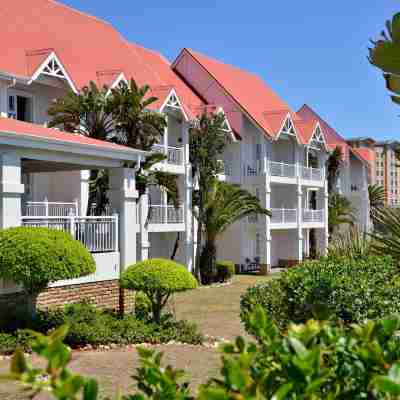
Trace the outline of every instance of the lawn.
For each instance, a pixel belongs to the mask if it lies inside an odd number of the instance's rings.
[[[209,288],[203,287],[189,292],[176,295],[171,303],[170,307],[179,319],[187,319],[197,323],[202,333],[215,337],[229,339],[245,334],[239,318],[239,304],[240,296],[248,286],[269,278],[253,276],[236,276],[231,284],[226,286]],[[74,352],[71,367],[74,371],[87,375],[96,376],[99,380],[104,394],[113,397],[118,389],[125,391],[132,386],[131,376],[137,366],[137,354],[135,350],[118,349],[106,352]],[[205,382],[210,375],[214,375],[218,370],[219,355],[216,349],[186,345],[182,346],[174,345],[154,346],[165,353],[165,361],[175,367],[184,369],[188,371],[188,377],[196,387],[197,383]],[[14,386],[8,383],[0,383],[0,400],[18,400],[28,399],[28,397]],[[0,373],[6,372],[8,368],[8,361],[0,361]]]

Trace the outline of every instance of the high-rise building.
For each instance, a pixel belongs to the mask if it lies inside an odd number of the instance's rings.
[[[397,155],[400,150],[400,142],[394,141],[375,141],[370,138],[357,138],[348,140],[348,143],[359,151],[364,151],[373,152],[373,156],[370,157],[370,169],[371,183],[382,186],[385,190],[386,204],[390,206],[400,206],[400,162],[397,158]]]

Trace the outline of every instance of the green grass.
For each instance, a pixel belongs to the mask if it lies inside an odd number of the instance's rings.
[[[198,289],[176,295],[169,306],[179,319],[187,319],[197,323],[202,333],[219,338],[232,339],[239,335],[243,335],[244,331],[239,318],[240,296],[248,287],[269,278],[254,276],[235,276],[231,285],[211,288],[202,287]],[[104,394],[113,398],[118,389],[125,391],[132,387],[132,381],[130,376],[134,374],[138,358],[135,350],[118,349],[106,352],[74,352],[71,367],[74,371],[95,377],[99,380]],[[219,357],[217,349],[194,346],[163,345],[155,347],[165,353],[165,362],[170,363],[175,367],[187,370],[188,376],[194,386],[207,381],[208,377],[217,373],[219,364]],[[29,398],[12,384],[1,382],[0,387],[0,400],[24,400]],[[6,372],[8,368],[8,361],[0,361],[0,373]],[[49,397],[40,397],[41,400]]]

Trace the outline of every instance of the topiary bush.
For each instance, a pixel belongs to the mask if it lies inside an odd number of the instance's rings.
[[[147,296],[151,303],[152,315],[153,319],[156,323],[160,323],[162,310],[165,306],[171,294],[188,290],[193,289],[197,287],[197,281],[189,271],[182,265],[170,260],[164,259],[149,259],[135,264],[127,268],[121,276],[121,287],[142,292]]]
[[[400,283],[397,266],[389,257],[371,256],[357,259],[351,258],[325,258],[318,261],[306,262],[281,274],[280,276],[265,283],[249,288],[241,299],[241,319],[259,303],[270,316],[281,328],[285,328],[290,322],[303,323],[311,318],[340,320],[346,324],[388,316],[400,312]]]
[[[13,281],[17,284],[22,286],[27,296],[28,307],[31,314],[35,312],[37,295],[47,288],[48,284],[59,280],[77,278],[95,272],[95,263],[91,254],[82,243],[73,239],[69,233],[45,228],[18,227],[0,230],[0,278]]]
[[[216,264],[217,276],[217,280],[220,282],[225,282],[229,280],[234,276],[235,272],[235,266],[233,262],[232,261],[222,260],[218,260]]]

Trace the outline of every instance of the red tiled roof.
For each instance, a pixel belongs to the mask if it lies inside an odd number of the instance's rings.
[[[253,74],[230,65],[221,62],[192,50],[185,48],[181,53],[181,55],[186,52],[205,69],[208,73],[231,97],[258,125],[269,137],[276,138],[287,116],[290,115],[299,137],[299,141],[304,144],[309,143],[308,132],[304,135],[304,126],[310,123],[301,122],[301,118],[294,112],[290,108],[262,79]],[[298,121],[301,126],[297,129]],[[175,63],[180,57],[179,55]]]
[[[76,87],[81,88],[86,85],[92,80],[101,85],[105,84],[110,85],[122,71],[127,79],[134,78],[139,85],[162,86],[168,85],[175,88],[178,96],[185,103],[197,105],[202,105],[201,101],[175,74],[171,69],[168,61],[159,54],[127,41],[109,24],[101,20],[78,11],[53,0],[29,0],[29,6],[26,0],[15,0],[8,2],[2,2],[0,6],[0,36],[3,43],[10,43],[6,51],[0,52],[0,71],[6,72],[16,76],[31,78],[33,74],[50,53],[54,51]]]
[[[374,163],[375,163],[375,152],[373,149],[363,148],[352,148],[350,149],[360,157],[358,158],[360,158],[366,162],[371,165]]]
[[[324,134],[327,145],[330,150],[334,150],[337,146],[341,148],[344,160],[347,161],[349,157],[350,146],[346,143],[345,139],[314,111],[311,107],[305,104],[296,112],[303,120],[317,120],[320,124],[322,130]]]
[[[48,128],[41,125],[19,121],[14,119],[8,118],[0,117],[0,135],[9,133],[7,134],[23,135],[50,140],[56,142],[64,142],[81,145],[89,145],[104,149],[112,149],[125,151],[134,150],[124,146],[101,140],[94,139],[78,134],[67,133],[53,128]]]

